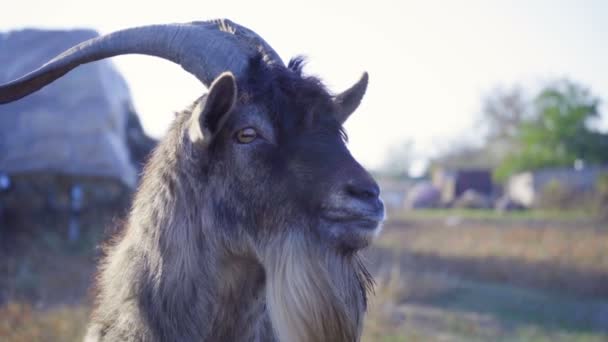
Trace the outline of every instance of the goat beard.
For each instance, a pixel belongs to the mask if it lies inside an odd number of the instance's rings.
[[[267,277],[266,299],[273,328],[280,341],[301,342],[317,342],[325,341],[346,342],[359,341],[362,328],[368,292],[372,289],[373,281],[357,254],[353,253],[345,255],[314,240],[295,234],[284,239],[271,248],[271,255],[267,255],[265,266]]]

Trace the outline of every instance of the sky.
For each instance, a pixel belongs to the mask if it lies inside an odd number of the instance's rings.
[[[368,91],[360,107],[346,123],[350,151],[367,167],[378,168],[386,161],[388,149],[412,140],[418,165],[460,140],[475,140],[481,134],[475,124],[480,112],[482,96],[496,87],[519,84],[528,89],[534,89],[551,80],[567,77],[589,87],[596,96],[608,102],[608,1],[563,1],[555,0],[519,1],[308,1],[200,1],[175,0],[167,2],[110,0],[99,1],[67,0],[21,0],[2,7],[0,26],[2,31],[27,27],[58,28],[92,28],[104,33],[132,26],[223,18],[227,18],[252,29],[265,38],[285,60],[297,55],[306,55],[309,62],[304,72],[321,77],[332,91],[339,92],[349,87],[366,71],[371,75]],[[180,110],[206,91],[200,82],[171,62],[147,56],[122,56],[112,59],[130,85],[136,108],[148,133],[156,137],[163,135],[173,117],[172,113]],[[608,127],[608,106],[602,104],[603,126]]]

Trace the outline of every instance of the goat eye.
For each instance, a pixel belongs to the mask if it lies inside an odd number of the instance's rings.
[[[249,127],[238,130],[236,134],[236,138],[239,143],[244,144],[250,143],[257,138],[257,133],[255,129],[250,127]]]

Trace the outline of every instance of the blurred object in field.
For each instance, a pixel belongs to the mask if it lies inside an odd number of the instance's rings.
[[[526,208],[521,204],[517,202],[512,199],[507,195],[504,195],[501,197],[495,202],[494,207],[498,212],[505,213],[503,212],[522,210]]]
[[[556,209],[571,208],[584,205],[589,203],[583,203],[585,199],[591,199],[596,196],[599,189],[598,184],[603,174],[608,174],[608,167],[592,166],[580,169],[570,168],[551,168],[534,171],[520,173],[513,176],[509,179],[506,188],[506,192],[509,197],[516,202],[528,207],[535,208],[551,208]]]
[[[125,200],[136,185],[138,171],[156,142],[144,133],[132,103],[131,96],[126,82],[109,61],[101,61],[84,65],[35,93],[18,101],[0,106],[0,170],[10,176],[13,181],[12,187],[1,199],[3,208],[13,215],[42,213],[48,210],[70,212],[70,193],[77,182],[82,193],[78,202],[83,210],[97,204],[125,206]],[[34,70],[63,51],[80,42],[98,36],[93,30],[46,30],[26,29],[0,34],[0,83],[8,82]]]
[[[381,177],[377,179],[379,185],[381,189],[381,197],[386,207],[389,208],[401,209],[404,207],[406,196],[409,190],[413,185],[415,181],[404,179],[394,179],[387,177]]]
[[[9,175],[3,172],[0,172],[0,191],[6,191],[10,188],[11,184],[11,181]]]
[[[599,177],[597,183],[597,204],[596,202],[597,207],[596,209],[600,215],[600,218],[608,221],[608,172],[603,172]]]
[[[79,220],[80,214],[83,208],[83,192],[82,187],[78,184],[74,184],[71,189],[70,194],[70,219],[68,229],[68,240],[73,242],[78,240],[80,233],[80,224]]]
[[[445,205],[451,205],[468,190],[472,190],[476,193],[489,198],[493,195],[494,187],[490,170],[482,169],[468,169],[450,170],[442,167],[438,167],[433,171],[432,178],[433,185],[441,191],[441,202]]]
[[[440,192],[432,183],[428,182],[420,182],[412,187],[407,194],[405,201],[405,208],[410,209],[437,208],[441,205],[441,196]]]
[[[471,189],[467,189],[454,201],[453,206],[454,208],[477,209],[488,209],[492,207],[492,202],[491,198],[487,195],[480,193],[475,190]]]
[[[0,225],[1,227],[4,221],[4,211],[3,198],[10,188],[11,186],[11,181],[9,175],[3,172],[0,172]]]

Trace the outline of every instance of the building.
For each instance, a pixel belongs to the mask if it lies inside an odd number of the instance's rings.
[[[533,207],[538,204],[539,197],[541,193],[549,184],[554,183],[562,185],[564,189],[573,194],[587,193],[594,191],[601,174],[608,173],[608,166],[594,166],[580,169],[570,168],[549,168],[535,171],[523,172],[512,176],[508,182],[505,191],[508,196],[514,201],[527,207]]]
[[[463,194],[466,190],[472,190],[479,194],[489,197],[493,195],[494,189],[492,178],[491,171],[487,169],[470,169],[450,170],[442,168],[437,168],[432,175],[432,184],[441,191],[441,202],[447,204],[452,203]]]

